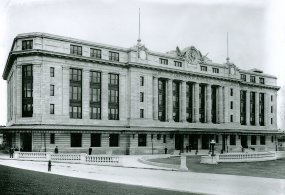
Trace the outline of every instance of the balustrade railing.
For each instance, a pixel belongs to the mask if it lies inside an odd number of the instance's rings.
[[[276,154],[273,152],[261,152],[257,153],[241,153],[223,154],[219,154],[218,157],[218,161],[221,162],[239,161],[253,161],[268,160],[272,160],[276,159]]]
[[[49,153],[43,152],[19,152],[18,154],[18,158],[21,159],[46,159],[48,154]]]
[[[119,157],[109,156],[101,156],[91,155],[87,155],[86,158],[86,162],[88,163],[92,163],[97,164],[95,163],[104,164],[119,164]]]
[[[81,155],[79,154],[51,154],[51,160],[54,161],[80,161],[81,159]]]

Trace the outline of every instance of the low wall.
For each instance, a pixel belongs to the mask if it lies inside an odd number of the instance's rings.
[[[253,152],[249,153],[236,153],[218,154],[217,157],[217,162],[250,162],[263,161],[276,160],[276,153],[274,152]]]

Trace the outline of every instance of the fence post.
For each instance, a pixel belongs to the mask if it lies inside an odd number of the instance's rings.
[[[87,154],[85,153],[81,153],[80,156],[80,163],[86,163],[86,158]]]

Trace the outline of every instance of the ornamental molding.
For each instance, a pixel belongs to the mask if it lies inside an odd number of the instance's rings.
[[[197,49],[193,46],[187,47],[185,48],[181,51],[177,45],[176,50],[176,55],[181,58],[185,60],[188,64],[196,65],[199,64],[212,63],[212,60],[211,60],[207,57],[208,53],[206,55],[202,55],[202,53]]]

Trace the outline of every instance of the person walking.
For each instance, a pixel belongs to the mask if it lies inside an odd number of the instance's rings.
[[[56,145],[55,151],[54,149],[55,154],[58,154],[58,147]]]
[[[15,147],[12,147],[11,150],[11,155],[13,159],[14,157],[14,155]]]
[[[12,157],[12,145],[9,149],[9,153],[11,159]]]
[[[48,163],[48,172],[51,172],[51,168],[52,164],[51,165],[51,160],[49,160]]]
[[[90,145],[89,150],[89,155],[93,154],[92,153],[92,149]]]

